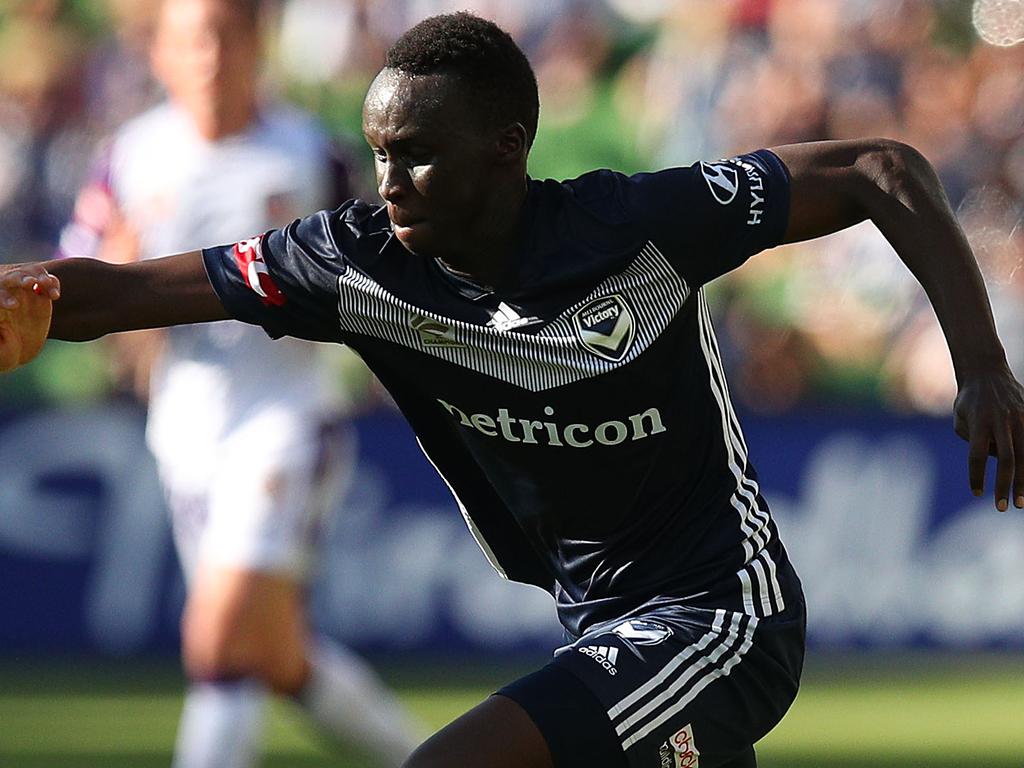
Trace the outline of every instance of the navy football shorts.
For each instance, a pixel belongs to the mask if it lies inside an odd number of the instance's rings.
[[[779,722],[796,696],[804,656],[805,614],[803,600],[792,600],[786,611],[765,619],[714,608],[698,608],[672,604],[659,606],[641,614],[596,627],[574,643],[559,650],[550,664],[498,691],[521,705],[546,737],[556,768],[743,768],[756,766],[753,745]]]

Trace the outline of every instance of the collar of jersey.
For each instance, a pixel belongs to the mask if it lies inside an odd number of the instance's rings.
[[[504,299],[515,299],[524,296],[536,270],[535,260],[531,245],[533,240],[532,230],[536,216],[537,195],[534,181],[528,177],[527,195],[522,205],[520,219],[517,224],[516,243],[513,253],[513,261],[515,273],[514,287],[500,291],[474,280],[470,277],[455,272],[438,259],[432,259],[437,274],[461,296],[472,301],[478,301],[496,295]]]

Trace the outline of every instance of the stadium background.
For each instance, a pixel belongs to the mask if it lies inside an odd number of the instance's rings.
[[[953,382],[947,353],[921,291],[870,225],[831,238],[763,255],[715,286],[712,301],[735,398],[745,412],[748,442],[794,558],[803,573],[810,606],[812,651],[805,690],[790,716],[764,744],[765,766],[1024,766],[1024,523],[1017,512],[1000,516],[966,490],[966,451],[949,429]],[[913,143],[935,163],[989,282],[1000,330],[1018,376],[1024,372],[1024,46],[983,43],[967,0],[563,0],[471,1],[290,0],[274,3],[268,85],[320,114],[361,170],[364,195],[373,195],[368,156],[357,133],[360,99],[390,40],[423,15],[472,7],[513,31],[537,68],[542,98],[541,131],[531,159],[532,175],[564,177],[601,165],[632,172],[793,141],[881,134]],[[141,412],[100,343],[50,345],[37,363],[0,380],[0,766],[164,765],[168,762],[181,686],[174,659],[182,591],[151,461],[143,450]],[[530,588],[505,584],[490,572],[443,486],[422,459],[403,424],[344,357],[336,357],[339,375],[368,393],[352,406],[361,450],[356,482],[328,530],[312,603],[319,624],[379,661],[410,703],[436,727],[544,656],[559,639],[548,597]],[[144,74],[148,0],[6,0],[0,4],[0,258],[10,262],[49,257],[99,143],[115,125],[160,96]],[[358,756],[334,760],[281,709],[271,737],[271,765],[360,765]],[[993,42],[1024,40],[1024,3],[1001,0],[980,30]]]

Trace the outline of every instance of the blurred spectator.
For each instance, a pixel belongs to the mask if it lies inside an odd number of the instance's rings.
[[[83,43],[79,34],[65,22],[58,1],[24,0],[10,3],[0,33],[0,251],[6,261],[32,260],[50,256],[53,242],[74,200],[77,184],[89,154],[91,142],[83,118],[80,85]]]
[[[87,60],[83,86],[86,111],[97,134],[104,137],[128,119],[157,103],[162,94],[162,89],[151,75],[148,52],[153,32],[153,20],[158,0],[104,0],[103,4],[110,19],[111,34],[94,46]]]
[[[529,168],[534,176],[571,176],[601,165],[631,171],[693,162],[785,142],[877,135],[908,141],[933,162],[989,276],[995,312],[1018,374],[1024,366],[1024,310],[1021,305],[1024,172],[1024,43],[1002,48],[984,44],[971,29],[971,0],[523,0],[277,0],[279,74],[302,103],[318,112],[336,131],[358,138],[362,96],[387,47],[401,31],[427,15],[466,8],[493,18],[510,30],[534,61],[542,94],[542,121]],[[772,411],[828,397],[928,411],[947,408],[953,387],[946,348],[915,284],[870,224],[838,236],[755,259],[715,287],[724,351],[740,368],[733,371],[735,394],[750,407]],[[56,223],[62,221],[87,161],[88,135],[147,104],[153,94],[137,63],[147,35],[142,8],[153,0],[106,0],[109,34],[82,56],[82,38],[57,0],[10,0],[0,35],[0,217],[5,259],[48,254]],[[361,195],[374,195],[372,185],[357,182]]]

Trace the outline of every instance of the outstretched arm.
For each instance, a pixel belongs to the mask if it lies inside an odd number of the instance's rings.
[[[956,432],[969,442],[969,481],[975,496],[983,493],[987,455],[996,455],[995,497],[997,509],[1007,510],[1011,487],[1015,506],[1024,508],[1024,391],[1009,370],[1002,345],[997,336],[984,283],[973,255],[931,165],[912,147],[893,141],[875,139],[811,143],[773,148],[792,176],[790,218],[784,242],[795,242],[828,234],[868,219],[876,225],[926,291],[950,348],[959,391],[954,407]]]
[[[26,362],[37,353],[46,338],[80,341],[94,339],[109,333],[225,319],[229,317],[208,280],[200,251],[122,265],[81,258],[0,267],[0,370],[6,370]]]

